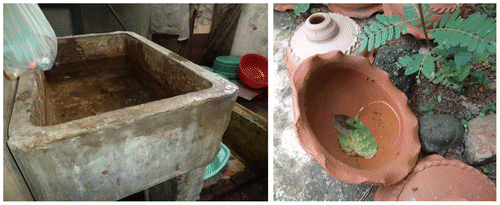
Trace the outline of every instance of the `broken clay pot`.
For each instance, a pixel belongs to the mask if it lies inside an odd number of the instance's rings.
[[[429,156],[418,162],[413,171],[402,181],[395,185],[386,187],[378,187],[377,191],[374,198],[375,201],[465,201],[496,201],[496,186],[489,178],[478,170],[458,160],[447,160],[442,156],[434,154]]]
[[[382,6],[382,4],[370,4],[364,3],[366,4],[358,3],[353,3],[333,4],[331,3],[327,5],[327,6],[330,11],[334,13],[339,13],[352,18],[361,19],[365,19],[369,17],[375,13],[381,12],[383,11]]]
[[[359,45],[362,41],[354,35],[363,33],[360,27],[354,20],[340,14],[332,13],[314,13],[305,22],[298,26],[290,38],[285,60],[288,68],[286,72],[287,76],[291,79],[291,75],[303,60],[310,56],[317,54],[326,53],[335,50],[339,50],[348,55],[358,55],[367,54],[369,52],[359,53]]]
[[[293,5],[294,7],[295,3],[275,3],[273,7],[274,9],[275,10],[279,12],[284,12],[288,10],[293,10]]]
[[[425,23],[427,24],[431,22],[433,23],[427,29],[431,29],[434,22],[439,22],[444,16],[446,12],[452,13],[456,10],[460,8],[461,10],[459,16],[465,17],[465,9],[464,4],[430,4],[429,12],[433,11],[435,12]],[[405,4],[395,4],[383,3],[382,6],[384,13],[384,15],[389,16],[395,14],[406,20],[404,16],[404,11],[402,8]],[[407,33],[411,34],[419,39],[425,39],[425,35],[423,31],[417,29],[422,26],[420,24],[413,26],[408,21],[407,26]],[[432,35],[427,36],[430,38]]]
[[[408,106],[406,95],[396,88],[386,72],[373,66],[366,57],[358,56],[352,56],[346,55],[340,51],[334,51],[326,53],[314,55],[304,60],[292,75],[292,98],[296,136],[302,148],[322,165],[328,173],[337,179],[347,183],[356,184],[362,183],[386,186],[394,184],[403,179],[413,168],[418,158],[420,147],[418,136],[418,123],[417,119]],[[346,115],[353,119],[361,108],[363,108],[359,115],[359,119],[371,132],[378,146],[377,153],[370,159],[349,156],[340,149],[338,138],[339,134],[335,128],[332,121],[335,115]]]

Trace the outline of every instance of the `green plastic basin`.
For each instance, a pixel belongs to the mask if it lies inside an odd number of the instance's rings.
[[[230,155],[230,151],[229,148],[222,143],[221,144],[221,149],[213,161],[208,165],[206,167],[204,178],[204,179],[208,179],[218,174],[227,163],[229,159]]]

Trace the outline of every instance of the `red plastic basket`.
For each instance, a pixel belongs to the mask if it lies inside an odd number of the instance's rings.
[[[245,84],[253,88],[259,89],[268,86],[268,61],[267,57],[259,54],[253,53],[249,53],[242,56],[239,63],[238,75],[239,75],[241,81]]]

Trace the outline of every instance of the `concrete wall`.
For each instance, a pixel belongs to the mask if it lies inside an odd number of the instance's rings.
[[[267,4],[244,4],[240,16],[231,51],[231,55],[236,56],[241,56],[247,53],[257,53],[268,57],[268,11]]]
[[[3,139],[3,169],[4,173],[3,188],[3,201],[30,201],[34,200],[29,190],[27,185],[23,179],[21,174],[6,144],[7,138],[8,128],[12,111],[14,100],[15,95],[18,82],[17,80],[9,80],[4,76],[3,82],[4,100],[3,125],[4,126]]]
[[[150,4],[111,4],[112,8],[114,9],[127,30],[134,32],[151,40],[150,25],[150,18],[151,8]],[[84,24],[84,29],[86,34],[91,33],[102,33],[122,30],[120,25],[109,9],[105,4],[92,4],[88,5],[82,5],[82,12]]]
[[[109,9],[106,4],[81,4],[81,17],[83,22],[74,22],[71,16],[71,12],[69,7],[58,7],[42,8],[42,10],[58,37],[66,36],[75,34],[72,28],[73,23],[78,23],[83,24],[83,30],[85,34],[94,33],[103,33],[123,30],[113,14]],[[134,32],[151,40],[150,23],[150,4],[110,4],[115,11],[127,30]]]

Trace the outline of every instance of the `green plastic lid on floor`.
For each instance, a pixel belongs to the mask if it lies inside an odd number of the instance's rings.
[[[221,149],[213,161],[208,165],[206,167],[204,179],[208,179],[218,174],[227,163],[229,159],[230,155],[230,151],[229,148],[222,143],[221,144]]]

